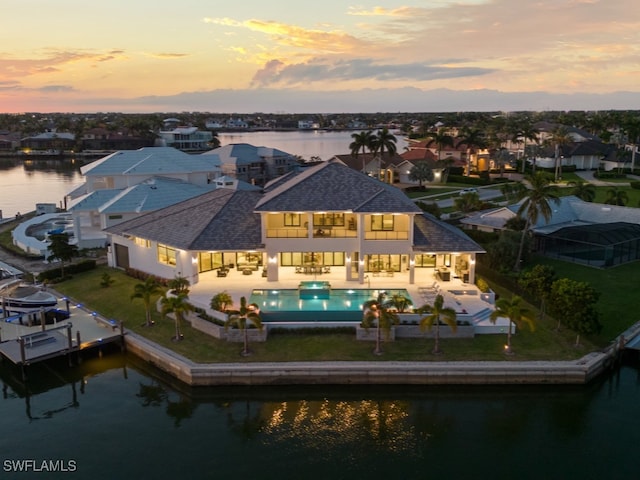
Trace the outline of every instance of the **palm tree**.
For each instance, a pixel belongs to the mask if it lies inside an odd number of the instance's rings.
[[[562,146],[570,144],[572,142],[572,138],[569,133],[568,129],[564,126],[559,126],[554,129],[550,138],[549,137],[549,142],[554,146],[555,166],[554,181],[558,182],[560,178],[562,169],[561,162],[561,150]]]
[[[177,295],[183,295],[188,296],[189,293],[190,281],[186,278],[179,275],[168,281],[167,285],[171,292]]]
[[[529,185],[529,189],[517,212],[519,216],[526,214],[526,223],[522,233],[519,249],[514,268],[516,272],[520,271],[523,248],[527,232],[531,226],[535,226],[540,214],[548,222],[553,214],[550,202],[557,204],[560,202],[557,187],[551,184],[549,177],[545,172],[538,172],[535,174],[526,176],[525,179]]]
[[[526,160],[526,156],[525,156],[527,144],[527,140],[531,140],[532,142],[537,143],[539,138],[539,130],[533,126],[533,124],[528,120],[523,120],[519,126],[513,139],[514,141],[523,141],[523,153],[522,162],[521,173],[525,174]]]
[[[509,319],[509,324],[507,332],[507,344],[505,347],[505,353],[508,355],[514,354],[511,347],[511,340],[512,324],[515,324],[518,328],[522,328],[522,325],[526,323],[533,332],[535,329],[535,325],[533,317],[530,311],[523,306],[521,297],[514,295],[511,299],[501,298],[496,301],[496,309],[491,313],[490,318],[491,322],[495,324],[496,320],[501,317]]]
[[[139,283],[134,286],[134,292],[131,296],[131,300],[136,299],[141,299],[145,308],[146,326],[151,327],[154,323],[151,318],[151,306],[153,297],[160,292],[160,286],[158,282],[155,278],[150,276],[143,283]]]
[[[378,158],[379,166],[378,179],[385,180],[379,176],[382,169],[385,151],[385,149],[388,153],[389,157],[391,157],[396,153],[397,149],[396,142],[397,140],[395,136],[389,132],[389,130],[385,127],[378,131],[374,136],[370,145],[370,148],[374,154]]]
[[[418,181],[420,189],[423,185],[424,180],[425,181],[429,182],[433,181],[434,177],[433,171],[429,165],[426,161],[420,161],[414,165],[410,170],[409,175],[409,179],[413,181]]]
[[[470,192],[471,193],[466,193],[454,199],[454,205],[457,210],[463,213],[467,213],[481,209],[482,205],[478,193]]]
[[[69,243],[70,241],[70,236],[66,233],[49,234],[50,243],[47,248],[49,254],[46,260],[60,260],[61,264],[61,277],[64,278],[64,268],[65,262],[70,262],[78,253],[78,249],[77,245]]]
[[[374,134],[370,131],[362,131],[359,133],[353,133],[350,137],[354,140],[349,146],[352,156],[357,158],[360,153],[360,150],[364,157],[367,149],[372,150],[372,144],[374,140]],[[362,173],[366,173],[365,170],[365,161],[363,156]]]
[[[380,292],[377,299],[368,301],[363,304],[363,309],[364,313],[362,325],[366,330],[374,326],[376,327],[376,344],[374,352],[375,355],[382,355],[381,344],[381,333],[384,329],[385,336],[388,336],[391,326],[397,324],[399,319],[396,313],[391,310],[392,304],[386,298],[386,292]]]
[[[173,314],[175,319],[175,336],[171,338],[174,341],[181,341],[184,337],[181,330],[181,325],[185,314],[193,311],[194,307],[187,301],[189,297],[185,294],[169,295],[165,294],[160,301],[162,306],[161,311],[163,316],[170,314]]]
[[[433,306],[427,305],[420,307],[419,312],[428,314],[421,318],[419,326],[422,331],[426,329],[431,330],[434,324],[436,325],[435,336],[435,342],[432,354],[439,355],[443,353],[440,348],[440,322],[442,321],[448,325],[454,333],[457,331],[457,318],[455,310],[449,307],[444,307],[444,299],[442,295],[438,294],[435,299]]]
[[[224,312],[228,306],[232,305],[233,301],[231,295],[227,291],[223,291],[213,296],[210,302],[210,305],[213,310]]]
[[[461,129],[460,133],[456,138],[458,141],[456,146],[465,145],[467,150],[467,162],[466,175],[469,176],[471,172],[471,155],[477,150],[485,147],[484,132],[480,129],[466,126]]]
[[[587,202],[591,202],[595,199],[596,193],[596,189],[594,185],[584,180],[580,179],[581,180],[575,180],[568,182],[568,186],[572,187],[571,194],[574,195],[582,200]]]
[[[427,147],[434,145],[436,146],[437,152],[438,161],[441,161],[441,153],[443,149],[448,146],[453,148],[454,144],[454,138],[450,135],[449,135],[445,129],[440,129],[436,132],[432,132],[428,134],[429,139],[426,144]]]
[[[622,190],[617,187],[613,187],[607,191],[607,198],[606,196],[605,204],[621,206],[625,206],[628,201],[628,195],[626,191]]]
[[[247,322],[253,323],[260,332],[263,327],[258,306],[254,304],[247,305],[247,299],[243,296],[240,300],[240,307],[238,310],[230,311],[225,326],[226,331],[229,327],[234,326],[243,332],[244,346],[241,355],[246,356],[250,355],[248,340],[248,333]]]

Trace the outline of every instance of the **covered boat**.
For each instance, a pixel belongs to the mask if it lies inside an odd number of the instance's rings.
[[[40,310],[41,308],[48,309],[55,307],[58,301],[56,296],[35,285],[26,284],[21,280],[16,280],[0,285],[0,293],[1,307],[8,312],[13,312],[28,313]]]

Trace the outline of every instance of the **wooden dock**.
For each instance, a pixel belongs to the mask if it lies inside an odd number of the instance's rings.
[[[13,322],[2,322],[2,340],[0,344],[0,356],[18,366],[23,367],[46,360],[67,355],[71,363],[72,353],[76,357],[83,350],[123,340],[124,332],[120,323],[105,319],[95,313],[84,309],[80,305],[70,306],[70,318],[53,326],[35,326],[31,327]]]

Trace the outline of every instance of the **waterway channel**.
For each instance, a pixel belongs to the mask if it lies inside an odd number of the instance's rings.
[[[376,387],[318,386],[255,388],[189,388],[135,358],[113,352],[108,355],[86,359],[79,367],[68,368],[65,360],[29,367],[28,391],[16,380],[19,376],[14,367],[0,366],[3,393],[0,403],[0,453],[4,478],[63,478],[63,473],[17,474],[17,460],[33,460],[38,469],[45,463],[74,468],[76,478],[165,478],[354,479],[359,478],[532,479],[635,479],[640,423],[637,408],[640,395],[640,375],[636,359],[587,386]]]

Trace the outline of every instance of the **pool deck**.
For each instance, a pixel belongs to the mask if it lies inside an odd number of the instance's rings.
[[[365,289],[382,290],[405,289],[410,295],[415,307],[419,307],[427,303],[432,304],[436,293],[443,294],[444,306],[453,308],[458,314],[459,318],[473,321],[481,333],[502,333],[508,325],[507,319],[498,319],[495,325],[488,318],[494,306],[485,300],[475,285],[463,282],[460,278],[453,277],[448,281],[435,280],[433,269],[422,269],[416,276],[416,283],[410,284],[408,273],[396,273],[392,276],[373,276],[369,274],[364,283],[345,280],[344,270],[336,267],[329,273],[310,275],[295,273],[294,269],[282,268],[278,281],[269,282],[257,272],[252,276],[243,275],[241,271],[231,269],[226,277],[219,278],[214,271],[201,275],[198,283],[191,287],[189,298],[192,304],[207,311],[211,311],[210,302],[213,296],[223,291],[229,293],[237,304],[243,295],[248,301],[254,289],[280,290],[285,289],[297,290],[302,281],[316,281],[329,282],[332,289]],[[437,282],[438,291],[430,289]]]

